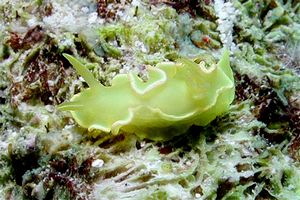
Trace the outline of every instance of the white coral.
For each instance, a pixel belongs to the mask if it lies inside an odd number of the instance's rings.
[[[234,7],[232,3],[230,2],[224,2],[224,0],[215,0],[214,8],[216,12],[218,19],[217,21],[218,25],[217,29],[220,33],[220,39],[224,46],[231,50],[234,50],[235,46],[234,42],[233,41],[233,35],[232,37],[234,23],[235,23],[238,12]]]

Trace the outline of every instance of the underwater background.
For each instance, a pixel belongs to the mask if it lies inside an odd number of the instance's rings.
[[[160,199],[208,199],[280,199],[300,200],[300,9],[300,0],[182,0],[178,1],[166,0],[36,0],[32,1],[0,0],[0,200],[31,199],[76,199],[80,200],[101,199]],[[175,61],[181,57],[213,63],[219,61],[223,49],[230,49],[230,65],[233,71],[235,86],[235,98],[229,109],[206,126],[192,126],[183,134],[166,141],[155,141],[140,138],[133,133],[121,132],[117,135],[94,130],[89,131],[78,125],[69,112],[58,111],[58,106],[89,87],[63,55],[65,53],[72,55],[85,64],[96,79],[102,84],[109,87],[115,75],[135,72],[144,82],[148,79],[147,67],[166,61]],[[112,112],[119,112],[112,107]]]

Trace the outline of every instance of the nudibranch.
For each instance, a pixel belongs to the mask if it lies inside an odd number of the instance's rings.
[[[163,62],[156,65],[156,67],[147,66],[148,78],[146,82],[139,78],[136,73],[120,74],[116,75],[112,81],[112,85],[108,87],[103,85],[96,80],[91,72],[79,61],[70,55],[64,54],[64,55],[76,70],[78,74],[82,76],[90,87],[73,96],[70,101],[59,105],[59,109],[65,111],[70,111],[76,122],[81,126],[90,130],[96,129],[118,135],[119,131],[133,133],[142,138],[146,138],[154,140],[167,140],[175,136],[183,133],[192,125],[205,126],[218,116],[228,110],[230,105],[234,98],[234,85],[233,74],[230,66],[229,51],[225,50],[219,62],[208,67],[206,67],[202,60],[200,64],[188,59],[180,59],[176,62]]]

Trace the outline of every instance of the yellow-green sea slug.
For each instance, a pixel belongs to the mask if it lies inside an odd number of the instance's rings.
[[[89,88],[73,96],[70,101],[59,105],[59,109],[65,111],[70,111],[76,122],[81,126],[90,130],[97,129],[117,135],[120,131],[125,132],[134,133],[140,137],[155,140],[167,140],[175,136],[183,133],[192,125],[205,126],[219,115],[228,110],[230,105],[234,98],[234,83],[232,71],[230,67],[229,52],[225,50],[219,62],[210,66],[207,68],[203,62],[199,64],[187,59],[181,59],[176,62],[163,62],[156,65],[156,67],[147,67],[149,79],[145,82],[134,73],[116,75],[112,81],[112,85],[108,87],[99,83],[82,63],[70,55],[64,55],[88,84]]]

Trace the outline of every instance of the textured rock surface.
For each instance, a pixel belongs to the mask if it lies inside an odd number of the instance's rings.
[[[300,122],[300,80],[299,76],[300,12],[299,0],[242,1],[234,0],[225,3],[221,0],[209,1],[191,0],[181,1],[161,0],[105,1],[97,0],[73,1],[53,0],[35,1],[1,0],[0,8],[0,197],[4,199],[208,199],[297,199],[300,195],[299,176]],[[76,125],[70,114],[56,110],[58,105],[87,87],[85,82],[61,54],[66,53],[73,55],[89,65],[89,71],[103,84],[109,86],[113,77],[121,73],[135,72],[146,81],[148,77],[146,66],[165,61],[174,61],[183,56],[208,63],[219,59],[223,45],[231,47],[231,61],[236,87],[236,97],[229,111],[204,127],[193,126],[183,135],[166,142],[156,142],[138,139],[134,134],[122,134],[115,136],[87,130]],[[226,10],[234,15],[229,18],[218,10]]]

